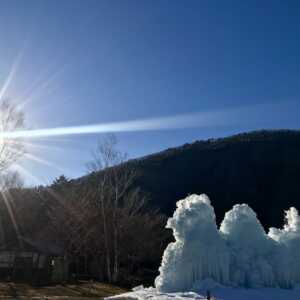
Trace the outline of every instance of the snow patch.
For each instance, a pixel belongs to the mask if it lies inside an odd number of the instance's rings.
[[[211,291],[211,299],[214,300],[275,300],[300,299],[300,290],[293,290],[272,288],[250,289],[223,287]],[[108,300],[163,300],[206,300],[206,294],[199,294],[194,292],[174,293],[166,293],[160,292],[153,288],[146,288],[146,289],[130,292],[116,296],[105,298]]]

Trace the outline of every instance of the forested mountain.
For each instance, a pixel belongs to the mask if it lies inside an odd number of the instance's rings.
[[[172,215],[177,201],[192,193],[206,193],[210,198],[215,208],[218,221],[222,220],[224,213],[237,203],[248,203],[257,213],[261,221],[265,227],[274,226],[281,226],[283,221],[283,210],[293,206],[300,209],[300,131],[288,130],[262,130],[248,133],[244,133],[224,138],[203,140],[170,149],[141,158],[128,161],[125,165],[136,168],[138,175],[134,183],[148,196],[150,206],[157,208],[166,215]],[[13,193],[14,198],[20,198],[15,206],[17,211],[19,206],[29,207],[32,213],[34,207],[39,210],[39,220],[44,210],[42,196],[45,186],[35,189],[22,189]],[[66,182],[58,180],[52,186],[56,191],[68,189],[73,186],[92,189],[96,187],[104,171],[100,171]]]
[[[158,208],[164,213],[168,215],[173,213],[176,201],[192,193],[206,193],[210,198],[215,208],[218,221],[222,220],[225,212],[229,210],[236,203],[248,203],[257,213],[261,221],[265,227],[274,226],[281,226],[283,221],[283,211],[291,206],[300,207],[300,131],[286,130],[279,130],[269,131],[263,130],[248,133],[244,133],[224,138],[204,140],[170,149],[138,159],[132,160],[126,163],[135,166],[139,175],[135,184],[140,187],[148,196],[152,205]],[[78,180],[83,183],[92,182],[100,174],[92,174]]]

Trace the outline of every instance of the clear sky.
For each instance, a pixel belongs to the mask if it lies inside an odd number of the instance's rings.
[[[263,128],[287,128],[300,129],[300,97],[300,5],[299,1],[212,1],[122,0],[118,1],[86,0],[52,0],[22,1],[9,0],[1,1],[0,18],[0,85],[4,85],[11,71],[11,80],[4,96],[24,104],[27,126],[33,129],[94,124],[195,113],[216,113],[214,122],[189,128],[124,132],[117,134],[121,149],[129,153],[129,157],[137,157],[204,138],[219,137],[240,132]],[[24,159],[22,163],[27,184],[49,183],[62,173],[69,177],[77,177],[86,173],[85,165],[101,134],[89,134],[28,140],[31,158]]]

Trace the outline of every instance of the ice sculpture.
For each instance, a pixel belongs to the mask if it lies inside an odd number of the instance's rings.
[[[160,269],[160,275],[156,279],[155,284],[158,289],[166,292],[191,290],[195,282],[200,281],[206,278],[213,278],[217,281],[223,283],[228,283],[228,275],[229,259],[224,239],[220,235],[216,223],[214,210],[210,203],[209,198],[205,194],[199,195],[192,195],[183,200],[177,202],[177,208],[172,218],[169,219],[166,228],[172,228],[176,242],[170,243],[164,253]]]
[[[169,244],[164,252],[160,269],[160,274],[155,281],[156,288],[163,292],[194,291],[204,280],[212,280],[224,285],[253,288],[260,287],[278,287],[289,288],[300,282],[300,220],[297,209],[293,208],[286,212],[286,224],[283,229],[271,228],[267,235],[253,210],[247,204],[235,205],[225,216],[219,231],[216,224],[214,210],[208,197],[203,195],[190,195],[186,199],[178,201],[173,217],[168,220],[166,227],[172,229],[176,241]]]

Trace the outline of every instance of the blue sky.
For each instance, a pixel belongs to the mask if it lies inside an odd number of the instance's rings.
[[[299,93],[300,59],[299,51],[300,41],[300,5],[298,1],[161,1],[155,0],[149,1],[55,0],[1,1],[0,22],[0,84],[3,85],[14,63],[18,62],[15,73],[4,96],[21,103],[26,102],[24,107],[28,128],[39,128],[72,126],[167,116],[190,113],[221,112],[216,123],[192,128],[118,133],[120,148],[129,153],[129,157],[137,157],[204,138],[218,137],[240,132],[263,128],[300,128],[299,116],[300,110]],[[77,177],[86,173],[85,165],[101,134],[92,134],[38,139],[29,142],[35,145],[29,147],[30,153],[40,160],[24,159],[21,164],[27,171],[26,184],[49,183],[62,173],[69,177]]]

